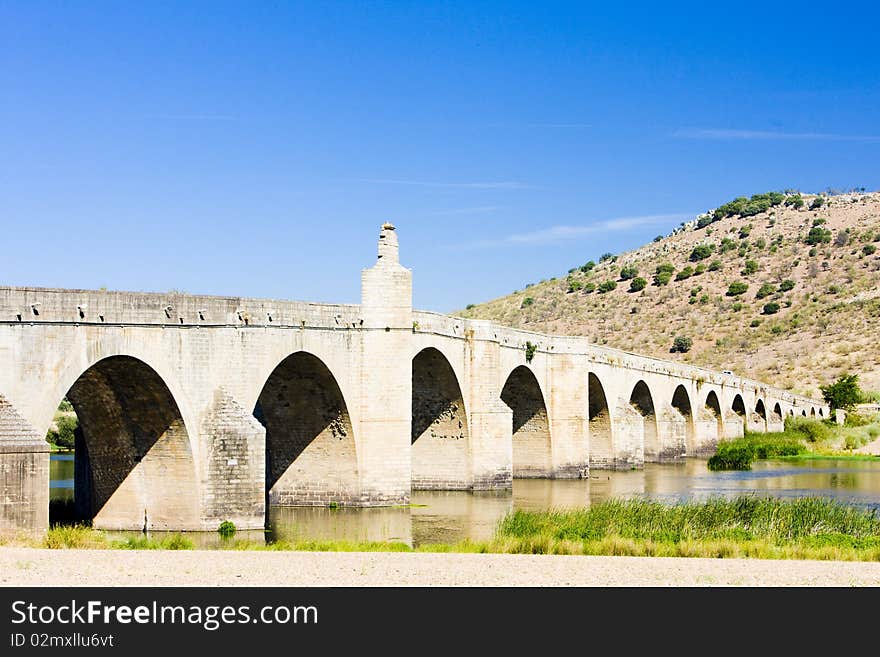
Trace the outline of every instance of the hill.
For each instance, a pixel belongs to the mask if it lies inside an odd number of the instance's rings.
[[[863,390],[880,390],[880,193],[809,195],[790,192],[763,194],[737,199],[676,228],[671,234],[632,251],[581,264],[560,277],[533,284],[510,295],[455,312],[462,317],[489,319],[511,326],[550,333],[586,336],[598,344],[718,369],[729,370],[802,394],[820,395],[818,388],[845,372],[858,373]]]

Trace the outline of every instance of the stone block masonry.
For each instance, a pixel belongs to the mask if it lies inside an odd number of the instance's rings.
[[[778,428],[789,415],[828,417],[825,404],[742,378],[598,346],[583,338],[546,335],[412,309],[412,272],[400,264],[397,230],[387,223],[381,227],[377,262],[361,272],[361,305],[343,305],[248,298],[13,287],[0,287],[0,532],[40,533],[48,526],[48,451],[44,438],[61,399],[68,397],[80,420],[75,507],[98,527],[215,530],[224,519],[243,529],[264,527],[267,504],[376,506],[406,504],[413,488],[486,490],[510,488],[513,477],[569,478],[586,476],[590,468],[639,468],[647,460],[675,460],[710,452],[721,438]]]

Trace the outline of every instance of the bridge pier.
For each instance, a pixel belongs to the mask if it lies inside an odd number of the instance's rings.
[[[758,432],[762,433],[767,431],[767,422],[765,418],[756,412],[752,412],[747,415],[746,427],[749,432]]]
[[[687,450],[687,427],[688,419],[672,406],[661,409],[658,419],[658,435],[660,448],[657,461],[661,463],[677,461],[685,457]]]
[[[784,431],[784,419],[781,414],[771,412],[768,418],[767,423],[767,432],[780,432]]]
[[[724,415],[723,426],[723,436],[719,436],[719,439],[729,440],[743,437],[744,433],[744,422],[742,416],[731,410]]]
[[[465,326],[465,356],[464,361],[468,392],[467,398],[470,411],[471,463],[472,486],[474,490],[501,490],[511,488],[513,475],[513,410],[502,401],[499,384],[501,364],[500,345],[489,321],[468,320]]]
[[[689,446],[688,452],[687,456],[707,456],[714,453],[719,437],[719,419],[713,414],[706,409],[701,409],[696,414],[694,421],[694,433],[695,437],[693,447]]]
[[[0,396],[0,535],[22,535],[28,537],[38,537],[45,534],[49,520],[49,445],[13,407],[7,400]]]
[[[200,437],[204,446],[201,467],[201,523],[204,529],[215,530],[222,521],[231,521],[240,529],[261,529],[265,526],[267,497],[266,490],[266,431],[253,415],[238,404],[223,386],[214,391],[212,404],[205,414]]]
[[[613,458],[611,468],[622,470],[644,467],[645,429],[646,418],[629,403],[629,399],[621,397],[618,401],[612,429]]]
[[[589,472],[588,399],[588,387],[583,384],[588,375],[579,359],[569,354],[559,354],[550,361],[550,392],[549,396],[551,445],[552,451],[552,470],[550,476],[555,479],[573,479],[587,477]]]

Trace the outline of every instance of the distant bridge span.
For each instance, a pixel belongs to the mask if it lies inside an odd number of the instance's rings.
[[[637,468],[644,464],[712,453],[719,438],[742,435],[744,427],[755,431],[780,430],[786,415],[829,416],[826,404],[743,378],[594,345],[584,338],[545,335],[413,309],[411,272],[399,264],[396,231],[387,223],[380,232],[378,263],[362,272],[362,304],[347,305],[184,295],[8,287],[0,289],[0,529],[42,533],[48,525],[49,458],[45,436],[60,401],[66,396],[77,411],[76,507],[98,527],[113,529],[215,529],[222,520],[231,520],[240,528],[264,527],[267,504],[376,506],[407,503],[412,489],[477,490],[510,488],[513,477],[578,478],[592,469]]]

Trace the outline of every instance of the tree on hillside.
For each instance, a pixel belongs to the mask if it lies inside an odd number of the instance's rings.
[[[862,392],[858,384],[858,375],[843,374],[832,384],[820,387],[824,400],[830,405],[832,410],[840,408],[846,411],[851,410],[855,405],[861,401],[862,396]]]

